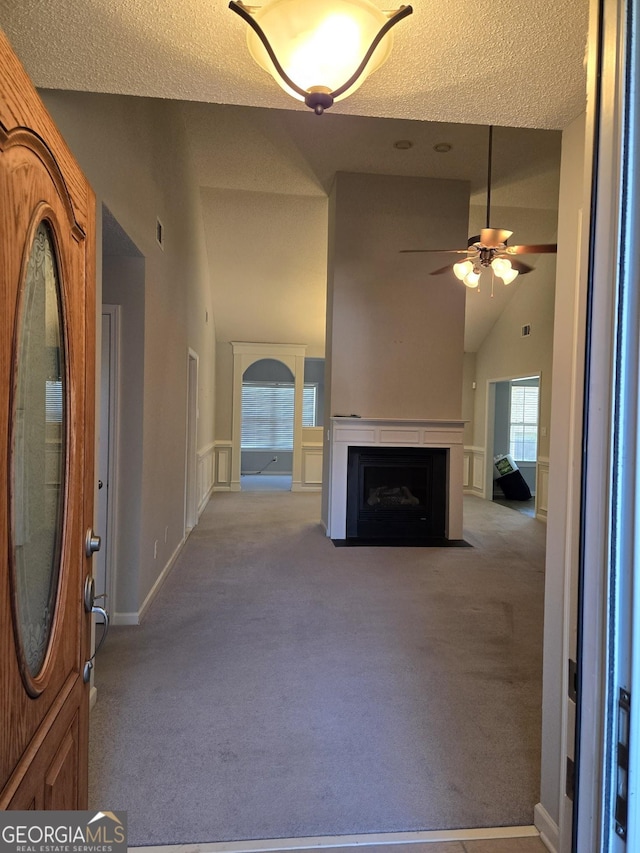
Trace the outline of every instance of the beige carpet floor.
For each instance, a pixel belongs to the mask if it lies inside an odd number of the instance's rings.
[[[465,500],[464,536],[473,548],[334,548],[319,524],[318,494],[243,492],[213,497],[141,627],[114,628],[96,665],[98,701],[91,718],[91,807],[129,810],[129,844],[138,845],[530,824],[539,791],[544,525],[506,507],[472,498]]]

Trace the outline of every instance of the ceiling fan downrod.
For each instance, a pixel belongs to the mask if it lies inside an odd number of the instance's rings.
[[[492,165],[493,130],[493,125],[489,125],[488,148],[488,159],[487,182],[487,196],[486,219],[486,229],[490,229],[490,217],[491,195]]]

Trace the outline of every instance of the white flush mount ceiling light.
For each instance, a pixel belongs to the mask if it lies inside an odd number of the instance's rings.
[[[391,52],[393,35],[390,31],[398,22],[412,13],[412,6],[402,6],[393,12],[384,12],[367,0],[272,0],[259,8],[232,0],[228,7],[241,16],[250,27],[247,37],[249,51],[256,62],[271,74],[286,92],[301,101],[320,115],[334,103],[352,93],[364,82],[365,78],[383,64]]]

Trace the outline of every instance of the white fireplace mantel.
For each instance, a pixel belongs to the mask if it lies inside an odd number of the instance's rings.
[[[444,448],[448,450],[448,496],[446,535],[448,539],[461,539],[463,527],[462,511],[463,493],[463,461],[464,457],[463,432],[465,420],[413,420],[372,419],[345,417],[332,417],[329,438],[330,465],[328,522],[327,535],[333,539],[346,539],[348,448],[352,446],[368,446]]]

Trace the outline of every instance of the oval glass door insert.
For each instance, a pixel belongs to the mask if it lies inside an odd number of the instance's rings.
[[[21,296],[21,310],[18,328],[12,446],[12,527],[14,604],[18,635],[27,672],[35,678],[42,669],[50,639],[59,580],[64,509],[66,437],[65,373],[59,272],[50,225],[43,220],[37,229],[31,250]]]

